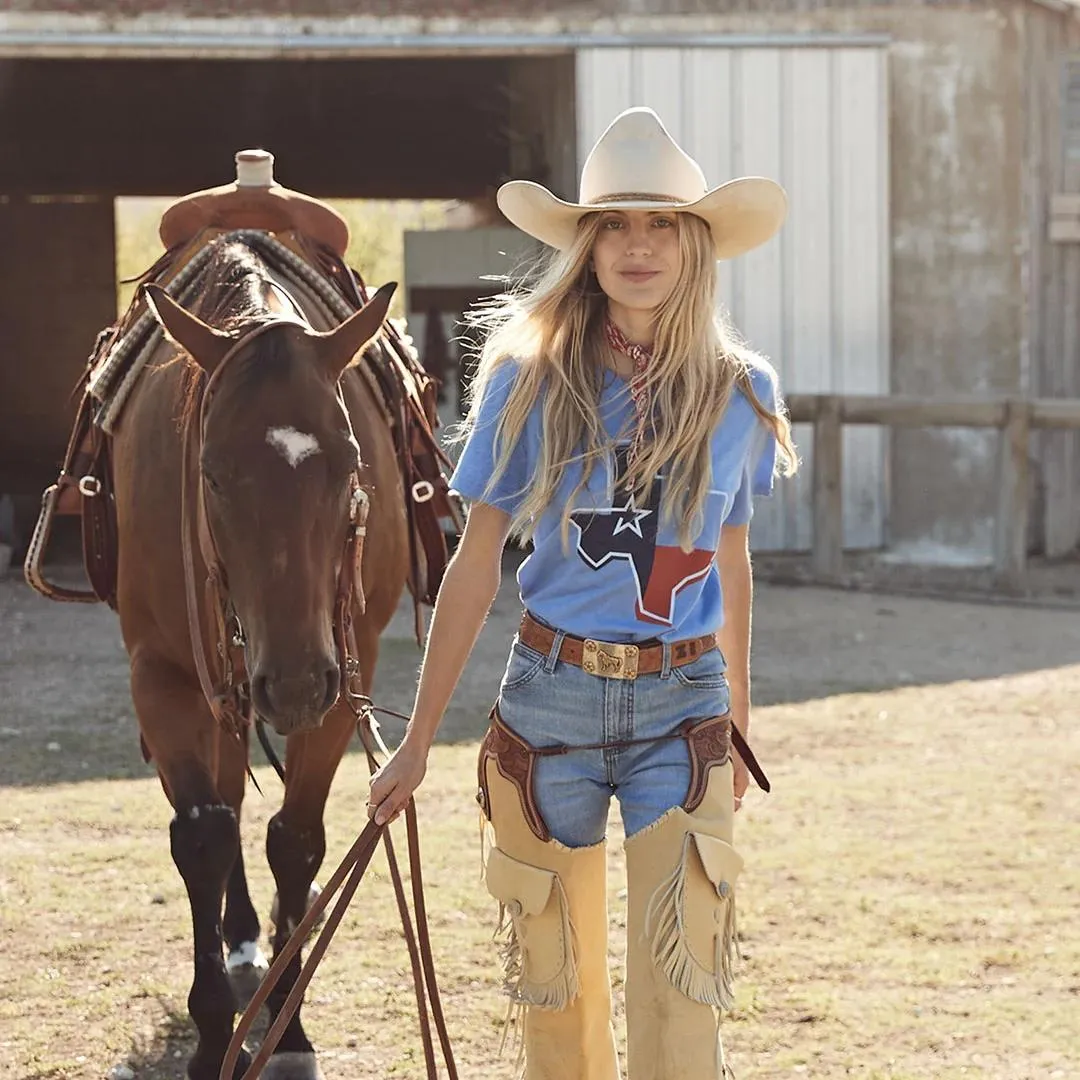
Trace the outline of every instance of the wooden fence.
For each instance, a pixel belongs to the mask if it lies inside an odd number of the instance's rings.
[[[812,480],[813,533],[812,558],[815,575],[825,580],[837,578],[842,570],[842,429],[844,424],[884,425],[890,427],[966,427],[998,429],[1001,435],[999,457],[999,497],[996,515],[995,568],[1004,586],[1021,587],[1026,571],[1030,480],[1029,437],[1033,429],[1080,429],[1080,399],[948,398],[818,394],[791,394],[787,400],[793,422],[812,424],[814,430]]]

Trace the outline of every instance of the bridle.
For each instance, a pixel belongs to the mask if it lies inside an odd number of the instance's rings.
[[[260,323],[239,337],[231,346],[211,374],[198,386],[195,412],[184,425],[181,482],[181,535],[188,625],[200,687],[217,723],[226,731],[237,736],[247,727],[251,713],[250,691],[243,651],[244,630],[229,596],[227,575],[209,521],[206,505],[206,483],[200,465],[208,408],[222,377],[232,361],[246,347],[266,333],[284,325],[310,329],[300,320],[282,315]],[[352,681],[359,673],[352,627],[353,605],[364,611],[365,599],[360,571],[370,498],[360,479],[360,460],[349,476],[349,510],[334,603],[333,631],[340,676],[337,703],[344,697],[351,702]],[[211,618],[213,650],[208,650],[203,633],[193,547],[193,533],[207,572],[203,597]],[[355,446],[354,432],[339,380],[335,391]]]
[[[229,363],[256,338],[284,324],[310,329],[303,321],[285,315],[263,321],[236,339],[206,380],[200,380],[195,407],[184,424],[181,475],[181,534],[186,606],[193,655],[201,690],[217,723],[234,737],[241,738],[251,718],[250,686],[245,669],[243,628],[229,596],[227,575],[207,516],[205,482],[200,463],[208,407]],[[261,1007],[338,889],[345,886],[292,989],[243,1080],[258,1077],[284,1032],[358,885],[380,839],[385,846],[412,969],[428,1080],[438,1080],[431,1026],[433,1021],[450,1080],[458,1078],[436,981],[424,902],[415,801],[410,798],[405,808],[410,875],[416,926],[414,931],[389,829],[369,822],[274,961],[237,1026],[223,1061],[221,1075],[231,1078],[245,1039]],[[361,677],[352,614],[366,608],[360,569],[370,504],[370,494],[361,481],[359,456],[349,479],[348,514],[333,611],[333,633],[340,675],[337,704],[344,699],[352,710],[371,771],[377,770],[376,744],[385,752],[372,716],[378,707],[353,682]],[[204,638],[194,555],[196,542],[206,570],[204,594],[212,625],[212,651]],[[355,434],[339,378],[334,389],[355,446]]]

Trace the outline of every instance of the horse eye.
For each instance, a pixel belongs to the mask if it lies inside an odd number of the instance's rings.
[[[204,470],[203,473],[203,479],[207,486],[213,491],[218,494],[222,493],[220,484],[213,474]]]

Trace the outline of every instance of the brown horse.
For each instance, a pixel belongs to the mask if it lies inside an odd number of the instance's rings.
[[[224,730],[199,671],[199,637],[213,660],[223,627],[203,585],[215,572],[227,604],[227,636],[244,658],[253,709],[286,738],[284,802],[269,824],[265,848],[278,890],[275,954],[301,919],[325,851],[323,812],[332,779],[355,728],[355,715],[341,696],[341,651],[335,633],[335,605],[353,553],[346,542],[358,493],[368,493],[367,539],[357,591],[367,602],[352,606],[352,637],[363,689],[370,692],[380,632],[392,616],[407,579],[409,546],[402,491],[391,432],[366,380],[350,364],[383,324],[393,287],[385,288],[339,327],[316,328],[273,282],[261,257],[244,242],[230,241],[215,251],[205,279],[212,283],[190,313],[153,287],[145,299],[168,336],[142,376],[112,443],[120,553],[117,604],[131,669],[132,694],[143,743],[175,812],[170,826],[171,854],[188,892],[193,923],[194,973],[187,1004],[198,1031],[198,1046],[186,1069],[192,1080],[216,1080],[234,1025],[237,1003],[223,953],[247,961],[256,955],[260,924],[249,897],[238,838],[247,767],[247,733]],[[309,1080],[320,1073],[297,1011],[263,1076]],[[273,1016],[279,1011],[299,970],[299,960],[268,1001]],[[250,1060],[245,1053],[234,1075],[242,1075]]]

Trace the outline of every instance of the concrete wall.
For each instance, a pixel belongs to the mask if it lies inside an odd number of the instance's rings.
[[[1013,392],[1025,390],[1020,361],[1025,302],[1021,279],[1023,224],[1021,150],[1023,119],[1016,8],[1006,10],[911,12],[905,20],[905,37],[891,47],[892,121],[893,331],[892,390],[912,394]],[[944,559],[992,554],[998,435],[959,428],[931,432],[897,431],[892,446],[891,546]]]

